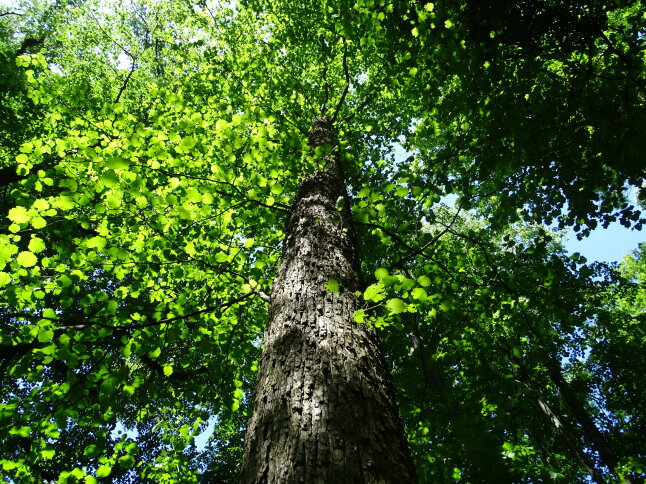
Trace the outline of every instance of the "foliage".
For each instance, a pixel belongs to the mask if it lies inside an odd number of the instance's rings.
[[[421,482],[586,481],[585,464],[599,470],[606,480],[643,476],[643,280],[644,246],[618,270],[589,264],[579,255],[567,256],[544,222],[586,231],[615,219],[640,230],[644,220],[623,193],[626,186],[641,186],[646,65],[643,9],[639,2],[441,2],[212,2],[93,1],[24,4],[16,15],[0,16],[2,84],[0,168],[7,174],[0,205],[0,283],[1,471],[15,482],[194,482],[235,481],[252,386],[260,355],[267,299],[280,255],[285,217],[301,179],[318,168],[321,152],[309,153],[306,140],[312,116],[327,115],[334,122],[362,250],[365,286],[356,322],[378,326],[395,382],[397,398]],[[606,459],[577,404],[617,455],[617,462]],[[206,446],[197,435],[214,426]],[[338,290],[338,281],[327,281],[327,291]],[[564,424],[560,430],[546,408]]]

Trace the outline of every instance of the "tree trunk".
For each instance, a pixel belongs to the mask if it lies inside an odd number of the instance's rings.
[[[542,397],[541,394],[535,386],[526,368],[518,358],[514,358],[515,362],[519,365],[521,376],[521,381],[532,393],[540,409],[550,420],[552,424],[581,465],[591,477],[592,481],[599,484],[603,484],[606,482],[601,471],[597,469],[589,462],[587,457],[582,449],[580,449],[574,437],[561,421],[557,414],[554,412]]]
[[[416,481],[401,424],[395,409],[389,373],[372,329],[353,320],[353,313],[359,306],[354,292],[361,289],[360,263],[353,230],[351,214],[338,156],[334,154],[323,157],[325,168],[312,174],[301,184],[286,225],[286,237],[280,266],[272,290],[262,359],[255,388],[254,411],[247,428],[241,483],[408,483]],[[334,144],[330,123],[326,118],[315,118],[309,144],[314,147]],[[326,290],[326,283],[332,280],[339,282],[338,292]]]
[[[566,402],[572,413],[581,426],[585,435],[592,443],[594,449],[598,451],[602,464],[606,466],[620,478],[621,482],[632,484],[632,479],[627,476],[622,476],[618,466],[619,462],[617,455],[611,448],[605,437],[597,426],[579,398],[566,381],[560,371],[550,364],[548,368],[550,375]]]

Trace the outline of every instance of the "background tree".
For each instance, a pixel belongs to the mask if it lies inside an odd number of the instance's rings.
[[[643,400],[640,396],[641,338],[639,256],[618,272],[566,254],[544,223],[578,227],[581,232],[616,219],[641,229],[640,210],[625,197],[624,188],[642,184],[640,125],[644,125],[644,15],[639,2],[577,2],[562,6],[540,1],[497,4],[372,2],[241,2],[237,4],[130,2],[93,2],[20,7],[20,16],[2,15],[3,57],[12,87],[9,122],[3,126],[2,169],[11,174],[3,184],[0,246],[2,403],[0,407],[3,473],[14,481],[232,482],[237,474],[267,316],[266,303],[284,244],[286,218],[301,182],[323,167],[307,142],[312,118],[327,115],[336,130],[349,198],[337,208],[352,211],[363,265],[356,323],[376,328],[394,380],[395,394],[420,482],[613,481],[643,479]],[[33,24],[43,42],[18,53]],[[216,429],[206,447],[195,443],[208,422]]]

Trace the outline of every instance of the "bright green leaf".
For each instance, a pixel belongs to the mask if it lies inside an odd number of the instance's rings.
[[[29,243],[28,248],[31,252],[36,253],[42,252],[45,248],[46,248],[45,243],[41,238],[34,236],[32,236]]]
[[[11,275],[7,273],[3,272],[0,272],[0,287],[3,287],[11,283],[12,279]]]
[[[104,478],[110,476],[111,472],[111,467],[108,465],[103,465],[99,466],[96,472],[96,477],[99,478]]]
[[[38,258],[31,252],[27,251],[23,251],[18,254],[16,261],[22,266],[25,267],[30,267],[34,266],[38,262]]]
[[[338,292],[340,287],[338,281],[334,280],[329,280],[325,285],[326,291],[331,293]]]
[[[366,301],[371,301],[378,302],[385,299],[384,288],[382,284],[373,284],[368,286],[364,292],[363,296]]]
[[[111,169],[127,169],[130,164],[129,160],[119,156],[115,156],[110,158],[106,161],[106,166]]]
[[[427,287],[431,285],[431,281],[430,278],[424,275],[417,277],[417,279],[418,283],[422,286]]]
[[[30,221],[30,223],[34,229],[40,229],[44,228],[47,224],[46,220],[40,216],[34,216]]]
[[[12,221],[19,224],[26,223],[30,220],[31,216],[27,212],[26,208],[19,206],[17,206],[10,209],[8,213],[8,218]]]
[[[407,305],[403,300],[396,298],[387,300],[386,305],[387,309],[389,310],[391,314],[397,314],[403,312],[407,310]]]
[[[389,273],[387,269],[383,268],[379,268],[375,270],[374,274],[377,280],[381,280],[389,275]]]
[[[119,183],[119,179],[115,172],[111,170],[110,170],[101,174],[100,179],[101,183],[107,187],[109,188],[113,187]]]

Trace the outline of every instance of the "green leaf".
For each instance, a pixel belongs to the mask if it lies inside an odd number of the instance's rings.
[[[54,331],[53,330],[48,328],[49,329],[44,329],[39,331],[38,336],[38,341],[42,343],[45,343],[50,341],[53,340],[54,335]]]
[[[418,282],[421,286],[426,287],[427,287],[431,285],[431,281],[430,278],[424,275],[417,277],[417,280]]]
[[[338,281],[334,280],[329,280],[325,285],[326,291],[330,293],[338,292],[340,287]]]
[[[179,145],[182,149],[187,151],[190,150],[196,145],[197,141],[194,137],[190,136],[185,136],[181,141]]]
[[[397,314],[403,312],[407,310],[407,305],[403,300],[396,298],[387,300],[386,305],[387,309],[389,310],[391,314]]]
[[[364,187],[358,192],[357,197],[359,198],[363,198],[367,197],[370,193],[370,188],[366,187]]]
[[[395,192],[396,196],[400,197],[404,197],[408,195],[409,191],[408,188],[404,187],[401,187]],[[417,72],[417,68],[411,68],[411,75],[413,75]],[[415,69],[415,73],[412,72],[413,69]]]
[[[198,203],[202,201],[202,195],[197,188],[193,187],[191,187],[186,190],[186,198],[190,201],[196,203]]]
[[[105,238],[100,236],[96,236],[91,238],[87,241],[87,247],[90,248],[95,248],[101,250],[105,247],[107,242]]]
[[[30,267],[34,266],[38,262],[38,258],[31,252],[27,251],[23,251],[18,254],[16,261],[22,266],[25,267]]]
[[[163,368],[163,372],[165,376],[170,377],[173,373],[173,366],[171,365],[165,365]]]
[[[426,290],[422,288],[415,288],[412,290],[412,294],[413,298],[421,301],[425,301],[428,297]]]
[[[21,206],[17,206],[9,210],[8,214],[8,218],[12,221],[19,224],[26,223],[30,220],[31,216],[27,212],[25,208]]]
[[[110,476],[111,472],[111,467],[108,465],[100,465],[96,472],[96,477],[99,478],[104,478]]]
[[[106,206],[111,209],[115,209],[119,208],[121,204],[120,199],[113,195],[109,195],[106,199]]]
[[[7,244],[5,245],[0,245],[0,262],[4,262],[10,260],[13,256],[15,254],[18,252],[18,247],[15,245],[11,244]]]
[[[364,310],[363,309],[359,309],[353,313],[353,318],[355,322],[360,323],[364,323],[366,314]]]
[[[51,460],[54,456],[56,452],[54,449],[46,449],[41,451],[41,455],[44,459],[49,460]]]
[[[38,237],[32,236],[29,243],[28,247],[31,252],[38,253],[42,251],[46,248],[44,241]]]
[[[23,426],[21,427],[15,427],[11,429],[9,433],[12,435],[16,435],[19,437],[23,437],[25,438],[30,436],[32,430],[31,427],[27,426]]]
[[[78,468],[74,468],[71,473],[73,477],[77,478],[75,479],[80,479],[84,477],[86,474],[83,470],[77,467]]]
[[[47,224],[46,220],[40,216],[34,216],[30,221],[31,224],[34,229],[40,229],[44,228]]]
[[[4,287],[12,282],[12,278],[10,274],[4,272],[0,272],[0,287]]]
[[[99,447],[95,444],[90,444],[85,447],[84,451],[84,455],[90,457],[94,457],[98,455],[100,451]]]
[[[126,159],[119,156],[114,156],[116,157],[109,158],[106,162],[106,166],[111,169],[125,169],[129,168],[130,164],[129,160]]]
[[[120,466],[125,468],[128,469],[134,467],[135,463],[136,463],[135,458],[131,455],[125,455],[120,457],[119,456],[118,462]]]
[[[41,210],[39,211],[47,210],[49,207],[49,202],[43,198],[38,198],[40,199],[33,201],[35,202],[31,205],[37,210]]]
[[[100,389],[102,393],[109,395],[113,393],[114,393],[115,389],[114,383],[112,379],[108,378],[101,383]]]
[[[377,280],[381,280],[389,275],[389,273],[387,269],[383,268],[379,268],[375,270],[374,274]]]
[[[101,174],[100,179],[101,183],[106,186],[106,187],[111,188],[118,184],[119,183],[119,179],[115,172],[111,170],[110,170]]]
[[[382,284],[373,284],[368,286],[364,292],[363,296],[366,301],[371,301],[378,302],[386,298],[384,291],[384,288]]]
[[[59,196],[55,201],[55,205],[64,210],[70,210],[76,206],[76,205],[73,199],[67,196]]]

